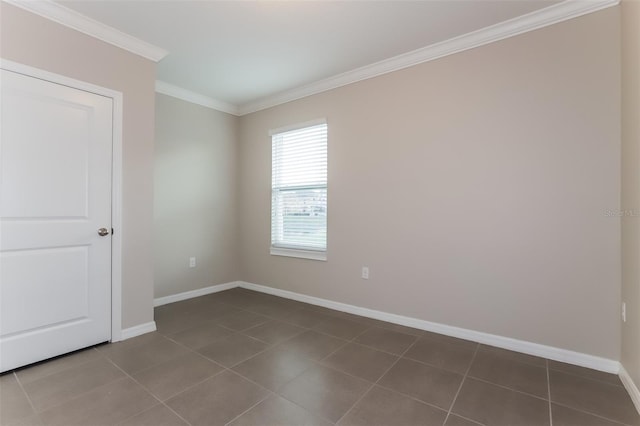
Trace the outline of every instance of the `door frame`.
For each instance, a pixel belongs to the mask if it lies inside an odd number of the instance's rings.
[[[111,236],[112,247],[111,256],[111,342],[122,341],[122,244],[123,238],[122,215],[122,174],[123,152],[122,136],[123,130],[123,96],[122,92],[117,91],[51,72],[5,59],[0,58],[0,68],[6,70],[47,81],[111,98],[113,103],[112,142],[112,182],[111,205],[112,227],[114,231]]]

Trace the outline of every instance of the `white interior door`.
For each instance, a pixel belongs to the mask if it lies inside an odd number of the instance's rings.
[[[0,371],[4,371],[105,341],[111,339],[111,188],[113,115],[111,98],[2,69],[0,79],[1,115],[0,168]],[[99,235],[99,228],[104,228],[109,234]]]

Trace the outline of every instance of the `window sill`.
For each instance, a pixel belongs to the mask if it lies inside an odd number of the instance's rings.
[[[317,251],[305,250],[286,248],[274,247],[270,247],[270,253],[271,255],[291,257],[322,261],[326,261],[327,259],[326,251]]]

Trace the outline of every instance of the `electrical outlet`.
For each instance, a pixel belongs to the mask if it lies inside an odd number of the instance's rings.
[[[621,314],[623,322],[626,322],[626,303],[624,302],[622,303]]]
[[[195,268],[196,266],[196,257],[190,257],[189,260],[189,267],[191,268]]]
[[[361,275],[362,279],[369,279],[369,268],[367,266],[363,266]]]

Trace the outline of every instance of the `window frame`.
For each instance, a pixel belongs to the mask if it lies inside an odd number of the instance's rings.
[[[327,140],[327,155],[328,153],[328,124],[326,118],[318,119],[269,130],[269,134],[271,142],[272,153],[271,164],[271,182],[270,237],[270,254],[273,255],[323,261],[327,261],[328,237],[325,237],[325,249],[318,249],[306,248],[303,246],[296,247],[295,245],[287,246],[274,245],[273,231],[274,229],[274,198],[275,190],[273,182],[274,174],[274,159],[273,155],[274,143],[274,136],[284,133],[316,126],[326,124]],[[308,189],[325,189],[328,198],[328,175],[324,185],[313,184],[311,185],[302,185],[278,190],[279,192],[296,191]],[[328,214],[324,232],[328,232]],[[328,157],[327,159],[327,168],[328,166]]]

